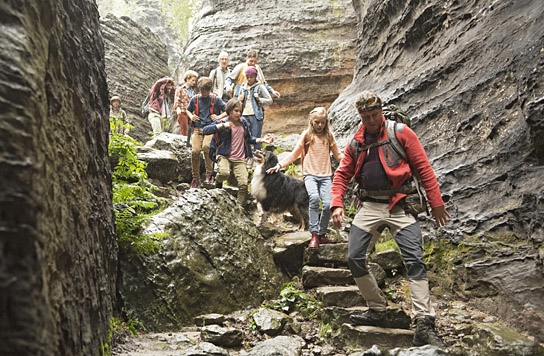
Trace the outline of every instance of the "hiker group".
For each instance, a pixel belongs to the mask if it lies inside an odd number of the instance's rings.
[[[247,193],[247,164],[251,162],[254,150],[260,150],[262,142],[272,143],[273,137],[261,138],[265,106],[272,104],[272,96],[280,97],[280,93],[274,90],[266,81],[258,62],[258,54],[256,50],[248,50],[245,62],[238,64],[231,72],[228,67],[229,57],[227,52],[221,52],[218,57],[218,66],[210,72],[208,77],[199,77],[197,72],[189,70],[184,73],[183,84],[174,90],[174,79],[165,77],[159,80],[152,86],[148,100],[149,104],[146,108],[154,137],[163,132],[169,121],[168,119],[173,113],[176,118],[172,126],[178,126],[180,135],[187,136],[187,146],[191,148],[191,161],[192,173],[191,188],[198,188],[201,184],[200,167],[203,153],[204,157],[205,175],[204,183],[221,185],[223,181],[216,181],[214,174],[214,153],[219,149],[220,153],[217,157],[218,177],[223,178],[233,172],[239,187],[246,186],[240,190],[238,201],[243,205],[246,201]],[[230,135],[219,135],[210,128],[205,128],[211,125]],[[241,115],[236,118],[238,110]]]
[[[331,130],[326,107],[316,107],[308,114],[308,127],[302,133],[294,149],[274,167],[267,170],[267,174],[278,174],[296,160],[301,158],[303,180],[309,197],[309,223],[311,236],[308,248],[316,251],[321,245],[334,242],[327,234],[330,218],[336,228],[341,227],[345,219],[344,198],[350,182],[355,180],[358,203],[349,233],[348,265],[357,285],[369,308],[363,313],[353,313],[350,318],[354,325],[390,327],[387,304],[374,277],[368,270],[368,256],[384,229],[388,228],[398,245],[406,267],[416,328],[413,343],[417,346],[428,344],[444,346],[435,329],[435,312],[431,302],[426,268],[423,258],[423,238],[416,214],[429,209],[438,227],[445,225],[450,216],[445,208],[436,177],[423,147],[402,112],[388,112],[388,117],[398,115],[393,122],[385,118],[383,100],[375,92],[363,91],[353,104],[362,123],[346,145],[342,153]],[[229,72],[227,52],[221,52],[218,58],[219,66],[210,72],[209,77],[200,77],[193,71],[186,71],[182,85],[174,91],[174,81],[170,78],[162,78],[152,86],[149,99],[149,120],[155,137],[163,131],[170,113],[175,113],[180,134],[187,137],[187,144],[191,149],[192,178],[191,188],[200,187],[201,152],[205,152],[205,182],[221,188],[232,172],[238,184],[238,204],[247,204],[248,164],[255,150],[260,150],[262,143],[273,143],[273,137],[261,137],[266,104],[270,105],[274,97],[279,98],[280,94],[267,84],[261,69],[257,64],[258,56],[256,51],[250,49],[245,60]],[[331,155],[340,163],[333,176]],[[214,181],[214,158],[217,164],[218,171]],[[168,97],[174,97],[173,103],[168,102]],[[198,95],[193,88],[196,82]]]

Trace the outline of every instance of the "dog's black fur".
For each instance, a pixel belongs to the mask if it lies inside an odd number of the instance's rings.
[[[280,213],[288,210],[300,223],[300,229],[304,230],[308,228],[309,214],[309,198],[303,181],[286,175],[282,172],[266,174],[267,170],[275,166],[278,162],[276,155],[269,151],[265,152],[257,151],[254,159],[257,163],[251,183],[251,193],[262,207],[265,213],[269,212]]]

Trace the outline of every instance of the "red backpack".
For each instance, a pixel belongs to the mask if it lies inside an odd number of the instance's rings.
[[[217,95],[214,93],[212,93],[211,99],[210,112],[210,116],[214,114],[214,107]],[[194,100],[195,108],[195,115],[199,116],[199,99],[201,96],[201,94],[198,94],[194,97],[196,97],[196,100]]]

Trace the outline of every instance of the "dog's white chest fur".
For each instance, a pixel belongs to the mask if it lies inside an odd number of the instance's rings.
[[[267,193],[263,180],[264,176],[267,172],[263,171],[262,165],[258,165],[255,169],[251,183],[251,194],[259,201],[266,199]]]

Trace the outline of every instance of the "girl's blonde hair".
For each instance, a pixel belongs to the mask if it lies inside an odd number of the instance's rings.
[[[184,82],[185,82],[189,81],[187,80],[193,77],[196,78],[198,78],[198,74],[197,72],[192,70],[189,70],[185,72],[183,78]]]
[[[329,121],[327,115],[327,109],[323,107],[315,107],[309,114],[309,120],[307,132],[305,139],[304,145],[308,147],[310,143],[314,141],[314,138],[316,134],[314,130],[313,123],[314,120],[319,117],[325,117],[326,119],[325,126],[323,132],[325,135],[325,139],[330,147],[333,141],[332,133],[330,130]]]

